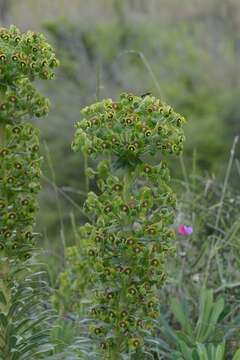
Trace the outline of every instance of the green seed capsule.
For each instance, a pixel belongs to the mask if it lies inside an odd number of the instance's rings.
[[[96,308],[92,308],[94,309],[91,309],[91,314],[93,315],[97,315],[97,311]]]
[[[115,184],[112,189],[114,190],[112,191],[117,191],[117,192],[122,190],[122,185],[120,184]]]
[[[136,323],[138,327],[142,328],[143,326],[143,320],[139,319],[138,319]]]
[[[134,296],[135,294],[136,296],[136,289],[134,287],[130,287],[128,290],[128,292],[129,294]]]
[[[115,236],[111,234],[111,236],[110,234],[108,238],[109,240],[109,241],[113,243],[115,239]]]
[[[5,208],[6,205],[5,202],[0,200],[0,210],[4,208]]]
[[[21,130],[20,127],[15,126],[15,127],[12,128],[12,132],[15,134],[20,134]]]
[[[36,152],[39,150],[39,145],[35,144],[32,148],[33,151]]]
[[[32,239],[33,235],[30,231],[29,231],[25,233],[25,238],[28,239]]]
[[[10,220],[14,220],[16,218],[16,214],[14,213],[10,213],[9,212],[8,217]]]
[[[12,57],[12,61],[14,61],[14,62],[18,61],[18,55],[13,55]]]
[[[129,209],[128,205],[125,204],[121,206],[121,210],[124,212],[128,212],[129,210]]]
[[[27,199],[23,199],[21,202],[22,205],[24,206],[28,206],[29,204],[29,200]]]
[[[103,142],[105,143],[101,143],[103,144],[101,145],[103,149],[106,149],[108,146],[106,142]]]
[[[157,259],[153,259],[151,262],[151,265],[155,267],[159,265],[159,261]]]
[[[141,251],[141,247],[137,246],[133,248],[133,250],[136,255],[140,253]]]
[[[147,137],[151,136],[151,131],[149,130],[148,129],[145,133],[146,138]]]
[[[112,319],[116,318],[116,314],[112,311],[110,311],[109,314],[110,318],[112,318]]]
[[[114,115],[113,112],[109,112],[107,115],[108,119],[112,119]]]
[[[17,99],[16,96],[12,96],[9,98],[10,102],[15,103],[16,103]]]
[[[96,335],[100,335],[102,333],[102,329],[100,328],[96,328],[95,330],[94,328],[94,332]]]
[[[127,311],[123,310],[120,315],[122,319],[123,318],[126,318],[128,315]]]
[[[178,118],[177,121],[177,126],[180,127],[181,127],[182,123],[182,119],[180,118]]]
[[[12,184],[14,182],[14,178],[10,176],[7,178],[7,182],[10,184]]]
[[[7,238],[11,237],[12,233],[11,232],[7,230],[7,231],[4,232],[4,237]]]
[[[95,241],[98,242],[102,242],[103,240],[104,239],[100,236],[98,234],[95,238]]]
[[[113,292],[109,292],[107,295],[107,299],[111,300],[112,298],[113,300],[114,294]]]
[[[140,346],[140,341],[138,339],[134,339],[132,342],[133,346],[136,348]]]
[[[114,110],[118,110],[119,108],[119,104],[115,102],[112,103],[112,107]]]
[[[150,173],[151,171],[151,167],[147,165],[145,165],[144,170],[145,173]]]
[[[43,67],[47,66],[47,60],[43,60],[41,64],[42,68]]]
[[[96,254],[94,249],[89,249],[88,254],[90,256],[95,256]]]
[[[0,54],[0,61],[4,62],[6,59],[6,55],[4,54]]]
[[[22,164],[18,162],[17,161],[14,165],[15,168],[19,170],[22,169]]]
[[[9,150],[6,148],[4,148],[0,150],[0,155],[4,157],[5,156],[9,154]]]
[[[136,150],[136,146],[134,144],[130,144],[128,147],[128,150],[132,152],[135,152]]]
[[[108,205],[104,208],[104,212],[106,213],[110,213],[112,210],[112,206]]]

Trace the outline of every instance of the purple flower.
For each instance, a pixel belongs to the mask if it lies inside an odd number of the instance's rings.
[[[192,234],[193,230],[193,229],[190,225],[189,227],[183,224],[180,224],[178,227],[178,234],[182,235],[183,236],[187,236]]]

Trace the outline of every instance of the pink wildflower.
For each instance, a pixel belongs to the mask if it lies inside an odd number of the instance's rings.
[[[178,233],[183,236],[187,236],[191,234],[192,234],[193,230],[193,229],[190,225],[189,227],[183,224],[180,224],[178,227]]]

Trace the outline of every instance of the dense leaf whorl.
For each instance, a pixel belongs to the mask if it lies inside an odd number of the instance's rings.
[[[100,191],[99,195],[89,192],[85,205],[85,210],[92,222],[80,227],[81,235],[89,245],[86,251],[85,258],[91,271],[91,283],[94,284],[92,303],[90,311],[93,319],[92,333],[101,347],[113,359],[113,354],[145,351],[145,336],[148,331],[153,331],[154,318],[158,317],[159,302],[157,296],[157,289],[162,286],[166,277],[164,266],[166,255],[171,249],[171,244],[175,234],[170,226],[174,221],[176,202],[175,196],[169,185],[170,177],[167,162],[162,159],[155,164],[146,162],[150,155],[180,154],[183,146],[184,137],[182,126],[185,122],[184,118],[152,96],[140,97],[124,93],[116,103],[109,99],[84,108],[81,113],[85,117],[78,123],[73,145],[74,150],[80,149],[94,158],[100,155],[108,154],[108,160],[102,160],[96,171],[88,168],[88,175],[95,176]]]

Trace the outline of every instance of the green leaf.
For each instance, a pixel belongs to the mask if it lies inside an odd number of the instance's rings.
[[[198,343],[197,344],[197,349],[199,357],[199,360],[209,360],[207,350],[204,344]]]
[[[175,317],[180,323],[184,331],[188,333],[190,335],[194,333],[190,324],[190,320],[187,316],[185,309],[182,303],[180,303],[175,299],[174,298],[171,302],[171,309]]]
[[[179,340],[184,341],[188,346],[193,347],[194,347],[195,343],[195,339],[182,331],[177,331],[176,333]]]
[[[205,337],[206,329],[208,328],[209,322],[208,322],[210,314],[212,309],[213,299],[213,292],[212,290],[202,289],[201,292],[200,296],[199,311],[199,316],[196,328],[196,340],[200,342],[203,342],[202,337]]]
[[[240,360],[240,349],[238,349],[236,353],[234,355],[233,360]]]
[[[205,341],[214,330],[221,314],[224,309],[224,300],[225,299],[221,298],[213,305],[212,311],[209,318],[209,325],[207,329],[206,328],[206,332],[203,338]]]
[[[217,347],[215,360],[224,360],[225,348],[225,343],[221,343],[223,344],[219,344]]]
[[[179,346],[183,356],[185,360],[192,360],[192,351],[183,341],[179,341]]]
[[[173,360],[186,360],[181,356],[183,355],[179,352],[175,351],[176,352],[172,352],[171,355],[170,359]]]
[[[216,349],[214,345],[213,344],[209,344],[208,348],[209,360],[214,360],[216,356]]]

